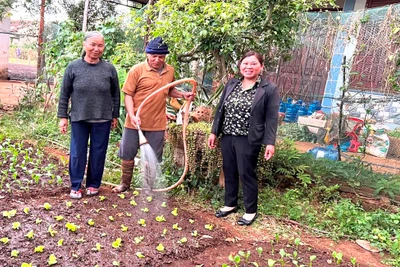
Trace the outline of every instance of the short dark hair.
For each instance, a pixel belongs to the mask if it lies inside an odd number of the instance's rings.
[[[264,59],[263,56],[259,53],[255,51],[249,50],[251,51],[246,52],[242,57],[239,62],[239,66],[241,64],[244,59],[251,56],[255,56],[261,65],[265,64],[264,63]]]

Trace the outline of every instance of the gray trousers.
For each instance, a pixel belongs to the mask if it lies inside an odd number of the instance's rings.
[[[140,147],[139,143],[139,139],[138,130],[128,128],[124,128],[124,129],[120,146],[118,153],[118,157],[119,157],[123,160],[133,160],[136,156],[138,152],[139,147]],[[142,131],[152,149],[153,149],[158,161],[161,162],[162,158],[164,143],[164,139],[165,131]]]

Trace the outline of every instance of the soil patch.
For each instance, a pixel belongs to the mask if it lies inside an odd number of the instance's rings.
[[[239,215],[231,215],[223,219],[214,218],[213,211],[205,211],[185,202],[160,193],[150,195],[140,191],[133,191],[122,194],[113,194],[109,187],[101,187],[99,196],[85,197],[80,200],[71,200],[68,195],[69,189],[65,163],[39,150],[31,143],[26,142],[5,144],[3,139],[0,149],[0,172],[7,170],[7,176],[2,176],[3,188],[0,194],[0,201],[2,216],[0,220],[0,266],[19,266],[23,263],[30,263],[34,266],[47,266],[50,259],[57,260],[56,266],[138,266],[220,266],[225,263],[234,266],[230,259],[240,258],[240,266],[268,266],[268,260],[276,260],[276,266],[282,266],[281,260],[288,266],[295,266],[295,263],[309,266],[310,260],[314,258],[312,266],[352,266],[350,259],[355,257],[359,266],[382,266],[380,255],[371,253],[348,241],[334,242],[324,238],[316,238],[302,231],[301,227],[293,226],[293,235],[301,234],[297,243],[294,238],[281,236],[277,238],[270,234],[276,225],[272,218],[260,216],[253,227],[239,227],[235,223]],[[332,254],[333,250],[343,254],[343,260],[339,264]],[[30,174],[39,174],[39,182],[35,182],[36,176]],[[21,185],[13,180],[27,181]],[[10,167],[13,170],[9,176]]]

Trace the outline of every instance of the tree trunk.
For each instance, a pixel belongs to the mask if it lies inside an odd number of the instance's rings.
[[[40,21],[39,25],[38,42],[38,47],[37,54],[38,52],[37,59],[37,77],[39,78],[42,76],[43,72],[42,73],[43,67],[42,52],[43,44],[43,40],[44,24],[44,20],[45,4],[45,0],[41,0],[40,11]]]
[[[82,31],[85,32],[86,32],[87,28],[87,22],[88,14],[89,4],[89,0],[85,0],[84,12],[83,17]]]

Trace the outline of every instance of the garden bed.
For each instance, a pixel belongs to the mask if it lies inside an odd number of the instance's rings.
[[[331,240],[324,240],[324,247],[320,244],[322,239],[308,235],[300,236],[301,228],[293,229],[291,235],[271,233],[281,227],[262,215],[253,226],[245,228],[236,226],[235,222],[239,215],[231,215],[224,219],[218,219],[213,216],[213,211],[196,208],[193,204],[157,193],[151,196],[139,191],[132,191],[122,194],[112,194],[109,187],[102,187],[99,196],[85,197],[80,200],[71,200],[68,196],[69,189],[65,162],[55,159],[28,143],[3,140],[0,149],[0,171],[7,170],[7,175],[2,177],[4,187],[0,194],[0,202],[2,215],[0,221],[0,266],[7,266],[46,266],[221,266],[225,264],[241,266],[257,266],[250,262],[256,263],[260,266],[268,266],[268,261],[275,261],[277,266],[283,266],[282,260],[288,266],[298,265],[315,266],[352,266],[351,257],[360,266],[382,266],[379,255],[370,253],[347,241],[338,251]],[[16,180],[26,181],[20,185]],[[39,176],[39,183],[35,180]]]

